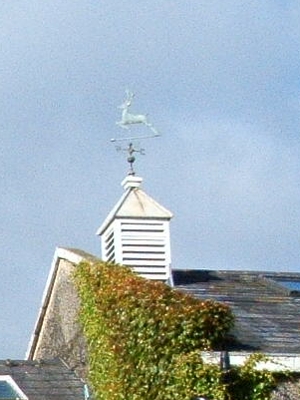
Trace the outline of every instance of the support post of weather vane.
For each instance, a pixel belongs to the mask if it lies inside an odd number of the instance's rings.
[[[132,143],[129,143],[127,150],[128,154],[127,160],[130,165],[130,169],[128,173],[128,175],[135,175],[135,172],[133,168],[133,164],[135,160],[135,158],[134,153],[138,152],[139,153],[143,155],[144,155],[144,149],[136,149],[134,148]]]
[[[133,142],[135,140],[141,140],[159,137],[160,135],[154,126],[147,120],[147,115],[143,114],[133,114],[128,112],[129,108],[132,104],[134,94],[128,90],[126,90],[126,98],[122,104],[118,108],[122,109],[121,121],[115,122],[118,126],[131,132],[131,127],[134,125],[143,125],[147,128],[151,130],[152,134],[148,135],[143,135],[135,136],[131,135],[128,137],[112,138],[110,142],[128,141],[129,143],[127,148],[122,148],[118,145],[117,150],[122,150],[127,152],[128,154],[127,160],[130,165],[130,169],[127,175],[135,175],[134,171],[133,166],[135,159],[134,153],[139,153],[144,155],[144,149],[138,149],[134,147]]]

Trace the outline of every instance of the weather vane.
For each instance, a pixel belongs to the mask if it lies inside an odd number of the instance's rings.
[[[135,175],[134,169],[133,168],[133,164],[135,160],[134,152],[135,153],[139,153],[142,155],[144,155],[145,154],[144,149],[135,149],[132,143],[129,143],[128,147],[126,148],[117,147],[117,150],[122,150],[127,152],[128,154],[127,160],[130,165],[130,169],[129,170],[128,175]]]
[[[126,97],[123,103],[119,107],[122,111],[121,120],[115,123],[120,127],[127,130],[131,130],[132,125],[143,125],[151,130],[152,134],[148,135],[133,136],[117,138],[112,138],[110,142],[128,141],[129,143],[128,148],[117,147],[117,150],[122,150],[128,152],[128,156],[127,160],[130,165],[129,175],[134,175],[133,164],[135,160],[134,153],[144,154],[144,149],[138,149],[134,148],[132,141],[137,140],[149,139],[152,138],[159,137],[160,135],[154,126],[147,120],[147,115],[143,114],[134,114],[129,112],[129,108],[131,107],[133,99],[135,95],[127,89],[126,91]]]

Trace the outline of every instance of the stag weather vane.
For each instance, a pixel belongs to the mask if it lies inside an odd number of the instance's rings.
[[[160,136],[156,128],[147,120],[147,115],[143,114],[134,114],[129,112],[129,108],[131,107],[135,94],[126,89],[126,97],[123,103],[119,107],[122,111],[121,120],[115,123],[120,127],[129,131],[133,125],[143,125],[147,127],[152,131],[152,135],[134,137],[114,138],[111,139],[112,142],[129,140],[142,139],[151,138]]]
[[[126,97],[123,103],[119,107],[122,111],[121,120],[115,123],[120,127],[126,130],[130,130],[133,125],[143,125],[151,130],[152,134],[147,135],[133,136],[117,138],[112,138],[110,142],[128,141],[129,143],[127,148],[122,148],[121,146],[117,146],[117,150],[122,150],[127,152],[128,156],[127,160],[130,165],[129,175],[134,175],[133,164],[135,160],[134,153],[139,153],[144,155],[144,149],[136,149],[133,145],[132,141],[135,140],[148,139],[153,138],[161,136],[160,135],[157,130],[147,119],[147,115],[143,114],[134,114],[129,112],[129,108],[131,107],[133,99],[135,95],[127,89],[126,91]]]

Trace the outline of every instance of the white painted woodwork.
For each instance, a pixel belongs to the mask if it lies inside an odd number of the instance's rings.
[[[97,233],[101,237],[102,247],[102,257],[104,261],[116,262],[125,265],[131,266],[135,272],[146,278],[167,281],[170,277],[171,254],[169,225],[172,214],[166,209],[149,196],[139,187],[142,181],[141,177],[129,176],[122,182],[125,192],[99,229]]]

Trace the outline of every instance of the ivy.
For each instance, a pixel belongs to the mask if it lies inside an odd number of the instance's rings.
[[[262,369],[258,368],[259,363],[268,361],[268,358],[262,354],[253,354],[246,361],[242,367],[234,369],[231,373],[231,379],[233,383],[230,388],[232,394],[232,398],[240,398],[246,400],[268,400],[272,392],[276,385],[275,375],[266,369]]]
[[[232,371],[231,384],[224,382],[223,375],[218,366],[205,364],[199,355],[202,350],[213,350],[226,342],[227,335],[234,322],[232,313],[226,305],[209,300],[201,301],[189,295],[179,292],[160,282],[143,279],[126,267],[99,261],[93,264],[85,262],[78,266],[74,277],[81,302],[80,319],[87,342],[89,361],[89,380],[97,400],[190,400],[192,396],[201,394],[210,399],[221,400],[228,398],[236,400],[266,400],[274,382],[268,373],[255,370],[255,360],[251,359],[243,368]]]

